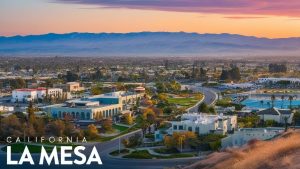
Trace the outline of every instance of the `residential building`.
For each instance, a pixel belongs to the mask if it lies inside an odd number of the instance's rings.
[[[14,111],[14,107],[12,106],[4,106],[0,105],[0,112],[13,112]]]
[[[181,121],[172,121],[171,133],[176,132],[191,131],[196,133],[200,135],[203,134],[215,133],[216,134],[223,134],[223,135],[229,132],[234,131],[237,127],[237,116],[224,116],[223,114],[217,115],[202,114],[192,113],[186,113],[188,114],[183,114],[181,117]]]
[[[72,92],[83,91],[84,89],[84,87],[81,87],[79,82],[69,82],[65,85],[67,85],[67,91]]]
[[[43,99],[44,97],[48,95],[49,96],[55,96],[62,95],[62,89],[56,88],[48,88],[50,89],[44,88],[28,89],[24,88],[26,89],[16,89],[12,91],[12,97],[11,101],[14,102],[24,102],[35,101],[39,99]]]
[[[268,140],[273,138],[284,131],[284,128],[242,128],[237,131],[234,132],[234,134],[229,135],[221,140],[222,147],[223,149],[229,147],[239,147],[243,145],[248,143],[251,140],[257,139],[258,140]]]
[[[64,90],[66,92],[72,92],[83,91],[84,89],[84,87],[81,87],[79,82],[69,82],[65,84],[54,84],[53,87],[56,88],[60,88]]]
[[[273,108],[269,108],[264,110],[262,110],[258,112],[257,113],[261,120],[265,121],[268,120],[272,120],[276,121],[276,122],[281,124],[285,124],[286,122],[290,124],[292,123],[293,116],[294,114],[291,110],[287,109],[278,109],[274,107]]]
[[[289,82],[293,84],[300,84],[300,78],[259,78],[257,82],[260,83],[274,83],[283,82],[281,81]]]

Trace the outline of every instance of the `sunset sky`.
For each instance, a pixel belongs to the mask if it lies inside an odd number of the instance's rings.
[[[0,0],[0,36],[7,36],[51,33],[86,32],[92,32],[96,33],[105,32],[129,32],[152,31],[166,31],[175,32],[179,31],[205,33],[228,33],[272,38],[291,37],[300,37],[300,0]]]

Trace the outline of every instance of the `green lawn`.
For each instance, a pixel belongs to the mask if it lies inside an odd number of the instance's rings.
[[[113,128],[120,131],[121,132],[122,132],[128,129],[128,127],[118,125],[114,124],[113,123]]]
[[[157,153],[164,154],[168,154],[179,153],[179,151],[175,148],[168,148],[170,149],[166,148],[157,148],[159,149],[155,149],[153,150]]]
[[[142,159],[151,159],[154,157],[146,150],[137,150],[139,151],[134,151],[131,153],[122,157],[127,158]]]
[[[120,152],[120,154],[119,154],[119,150],[116,150],[110,153],[109,154],[113,156],[119,156],[117,155],[124,154],[131,152],[127,149],[121,149]]]
[[[140,129],[136,124],[135,126],[134,126],[130,128],[124,129],[126,130],[121,131],[121,133],[117,135],[108,137],[101,137],[97,139],[93,140],[89,140],[91,141],[98,142],[104,142],[109,141],[115,138],[123,135],[137,130]]]
[[[196,155],[193,153],[178,153],[167,156],[164,156],[152,155],[147,151],[149,150],[136,150],[138,151],[133,151],[133,152],[127,155],[123,156],[123,158],[141,159],[154,159],[152,158],[159,159],[163,159],[180,158],[184,158],[193,157]]]
[[[184,107],[190,107],[196,104],[199,100],[196,100],[198,99],[191,97],[193,98],[169,98],[167,99],[170,104],[174,104]]]

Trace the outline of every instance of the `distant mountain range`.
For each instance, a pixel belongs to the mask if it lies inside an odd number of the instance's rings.
[[[78,33],[56,34],[32,35],[26,36],[0,37],[0,56],[87,56],[245,56],[243,57],[252,56],[298,56],[300,49],[300,38],[287,38],[275,39],[261,38],[231,34],[204,34],[177,32],[139,32],[135,33]]]

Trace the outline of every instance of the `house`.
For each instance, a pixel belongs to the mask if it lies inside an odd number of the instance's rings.
[[[284,128],[279,128],[269,127],[267,128],[242,128],[230,135],[226,137],[221,140],[222,149],[230,147],[239,147],[247,143],[251,140],[257,139],[255,140],[268,140],[273,138],[283,132],[284,132]]]
[[[171,133],[176,132],[191,131],[196,133],[200,135],[212,133],[225,135],[225,134],[234,130],[237,128],[237,116],[224,116],[223,114],[215,115],[192,113],[186,113],[181,116],[181,121],[171,121],[172,126],[171,129]]]
[[[289,123],[290,125],[292,122],[293,116],[294,114],[291,110],[287,109],[278,109],[274,107],[263,110],[257,112],[257,113],[261,120],[265,121],[268,120],[272,120],[276,121],[276,122],[281,124],[285,124],[285,122]]]

